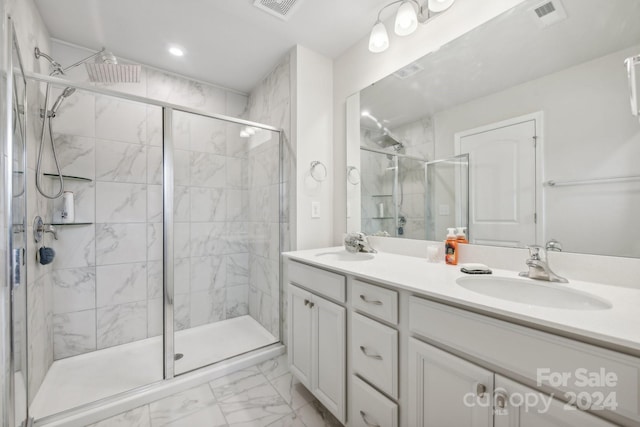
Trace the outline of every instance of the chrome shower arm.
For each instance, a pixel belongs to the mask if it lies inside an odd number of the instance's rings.
[[[63,73],[78,66],[92,59],[105,52],[106,48],[103,47],[101,50],[77,62],[62,69]]]

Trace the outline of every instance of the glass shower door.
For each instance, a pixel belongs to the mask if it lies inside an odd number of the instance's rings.
[[[279,159],[279,133],[243,124],[181,111],[174,111],[171,117],[173,168],[173,278],[174,372],[181,374],[279,341],[279,186],[280,182]]]

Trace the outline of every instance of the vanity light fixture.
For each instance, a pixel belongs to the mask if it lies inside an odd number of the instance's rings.
[[[388,4],[381,8],[378,14],[377,19],[371,31],[369,41],[369,50],[374,53],[379,53],[385,51],[389,46],[389,39],[387,31],[380,17],[383,11],[388,8],[395,5],[400,4],[395,18],[394,31],[398,36],[406,36],[412,34],[417,28],[419,23],[425,23],[438,14],[443,12],[450,8],[455,0],[427,0],[425,4],[420,4],[418,0],[397,0]]]

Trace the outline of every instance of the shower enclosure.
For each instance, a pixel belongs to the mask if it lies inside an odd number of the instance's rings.
[[[118,92],[99,85],[73,82],[26,72],[24,105],[13,109],[22,113],[25,140],[13,136],[14,153],[24,155],[14,160],[10,173],[14,200],[24,200],[24,211],[13,209],[11,249],[26,248],[20,284],[14,284],[12,365],[16,427],[29,417],[43,423],[129,395],[148,386],[251,351],[280,343],[281,141],[280,131],[267,125],[211,113],[141,95],[140,89]],[[42,109],[47,84],[51,86],[50,103],[62,99],[51,122],[51,137],[58,149],[59,172],[49,151],[44,153],[41,185],[49,195],[58,192],[62,174],[65,191],[74,192],[74,220],[66,222],[62,197],[50,200],[36,192],[35,184],[38,143],[43,124]],[[43,245],[55,249],[54,261],[44,266],[35,255]],[[37,214],[44,223],[37,243],[38,225],[30,225]]]

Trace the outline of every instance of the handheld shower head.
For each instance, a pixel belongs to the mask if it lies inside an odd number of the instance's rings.
[[[50,117],[55,117],[57,111],[60,107],[64,100],[66,98],[72,95],[76,90],[75,88],[68,87],[63,90],[63,91],[54,103],[50,111]]]

